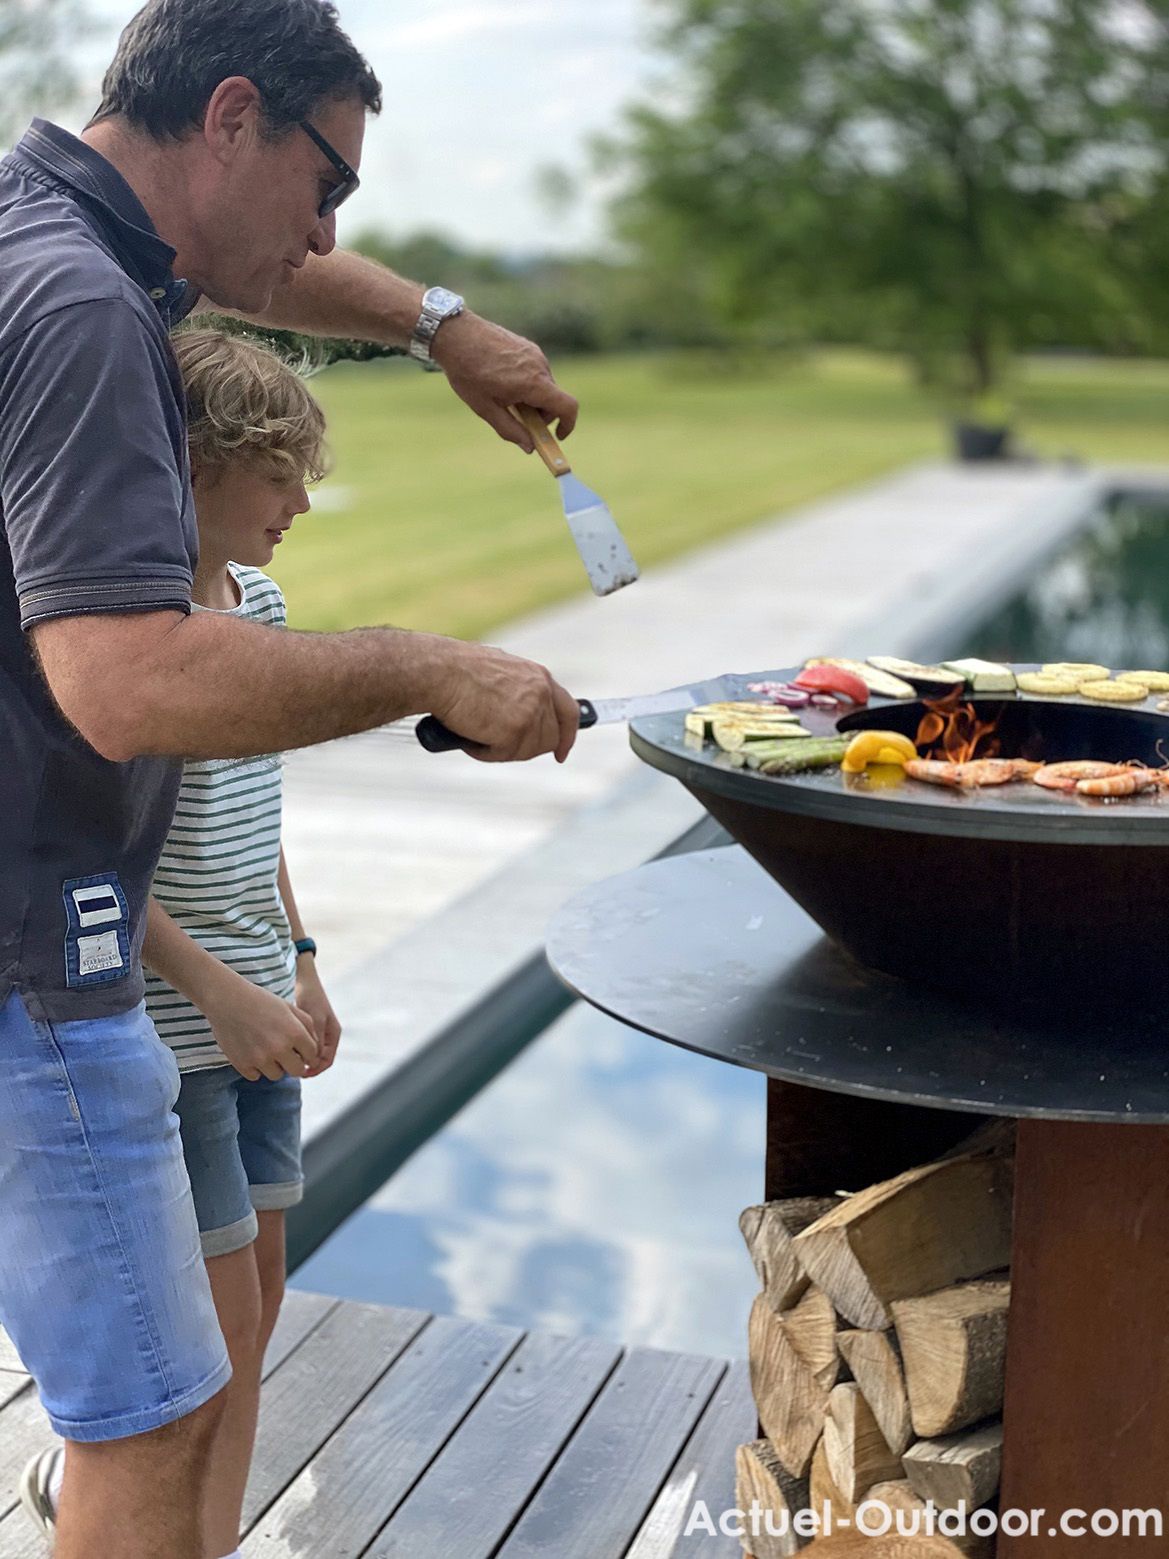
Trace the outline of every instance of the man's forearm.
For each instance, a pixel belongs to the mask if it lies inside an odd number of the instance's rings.
[[[135,697],[126,703],[126,722],[118,743],[125,755],[176,755],[190,758],[248,756],[316,744],[430,710],[461,646],[434,636],[389,629],[361,629],[346,633],[320,634],[274,629],[240,620],[200,614],[178,619],[129,670],[135,681]]]
[[[310,254],[304,267],[274,294],[270,307],[261,316],[251,316],[258,324],[310,334],[363,340],[404,348],[419,317],[424,286],[403,278],[378,262],[339,248],[325,258]]]
[[[580,709],[543,667],[492,648],[427,634],[380,628],[319,635],[269,627],[220,614],[184,615],[172,611],[135,614],[93,614],[49,620],[30,630],[44,676],[63,713],[100,755],[118,763],[140,756],[241,757],[305,746],[358,732],[413,714],[433,712],[477,748],[475,755],[489,761],[514,761],[553,751],[563,762],[575,738]]]

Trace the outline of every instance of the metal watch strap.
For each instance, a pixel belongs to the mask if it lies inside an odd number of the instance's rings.
[[[438,371],[439,365],[433,360],[432,345],[439,330],[446,321],[464,311],[463,300],[456,294],[447,293],[448,298],[456,299],[459,306],[452,311],[440,312],[426,302],[435,291],[446,292],[446,289],[430,289],[424,294],[421,313],[412,333],[408,348],[409,355],[429,369]]]

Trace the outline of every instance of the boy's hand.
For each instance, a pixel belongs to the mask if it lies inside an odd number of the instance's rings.
[[[224,972],[231,977],[224,980],[203,1009],[211,1025],[213,1036],[232,1066],[248,1080],[256,1081],[261,1075],[275,1082],[284,1076],[308,1077],[319,1054],[313,1020],[306,1012],[230,970]]]
[[[311,1018],[318,1047],[317,1058],[303,1075],[307,1078],[316,1077],[333,1065],[341,1033],[341,1026],[324,990],[313,955],[307,954],[297,958],[295,998],[297,1008]]]

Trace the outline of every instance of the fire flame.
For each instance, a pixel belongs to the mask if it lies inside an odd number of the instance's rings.
[[[918,748],[927,750],[927,756],[960,763],[999,756],[1002,746],[995,735],[997,720],[981,721],[972,703],[960,703],[962,689],[956,689],[942,699],[925,701],[927,712],[920,721],[915,739]]]

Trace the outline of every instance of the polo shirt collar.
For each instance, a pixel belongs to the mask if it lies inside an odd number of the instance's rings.
[[[45,120],[36,117],[10,156],[31,166],[31,171],[47,174],[70,193],[99,208],[98,215],[105,218],[105,229],[124,268],[150,292],[153,299],[160,290],[186,292],[186,283],[176,283],[171,272],[176,252],[158,233],[146,209],[123,176],[106,158],[73,134]]]

